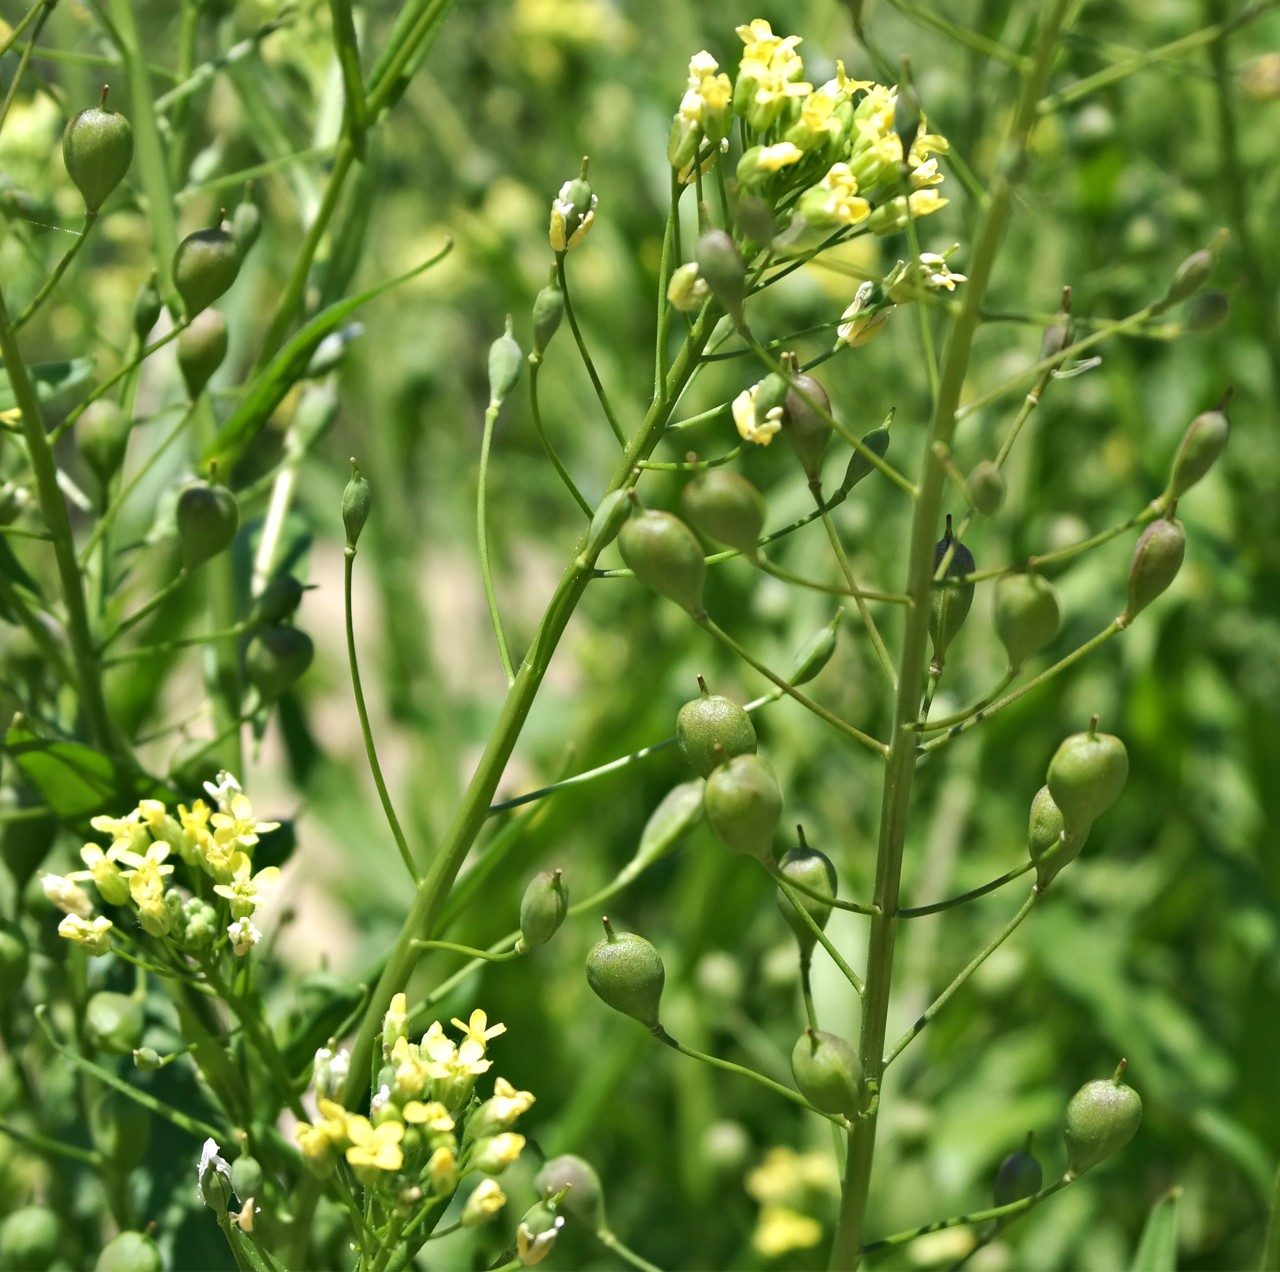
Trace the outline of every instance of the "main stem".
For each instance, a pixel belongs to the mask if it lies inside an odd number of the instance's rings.
[[[917,753],[915,730],[925,678],[934,548],[947,473],[937,454],[937,443],[949,444],[985,293],[1011,209],[1015,179],[1025,160],[1027,145],[1069,0],[1052,0],[1042,15],[1035,56],[1023,82],[1013,122],[998,162],[988,203],[975,240],[963,304],[949,335],[932,414],[912,524],[906,592],[914,602],[908,611],[900,658],[893,731],[884,780],[875,882],[859,1049],[865,1080],[879,1089],[882,1078],[903,853]],[[831,1269],[855,1269],[863,1239],[878,1117],[874,1111],[851,1127],[840,1213],[830,1259]]]

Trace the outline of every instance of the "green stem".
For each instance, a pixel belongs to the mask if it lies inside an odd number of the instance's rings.
[[[823,947],[832,959],[838,969],[861,998],[865,988],[863,981],[853,970],[807,909],[796,898],[797,894],[789,882],[771,871],[766,867],[766,871],[772,875],[777,886],[782,890],[793,909],[809,929],[811,934]]]
[[[911,600],[904,595],[851,587],[847,585],[843,587],[801,577],[783,569],[761,556],[754,562],[762,571],[780,580],[796,586],[840,597],[857,597],[869,600],[894,604],[909,605]]]
[[[1280,1172],[1278,1170],[1273,1187],[1270,1208],[1265,1230],[1264,1243],[1260,1272],[1276,1272],[1280,1267]]]
[[[493,951],[486,951],[462,944],[440,940],[418,940],[413,943],[415,950],[440,950],[460,954],[474,961],[505,962],[522,955],[525,951],[521,950]],[[505,942],[516,938],[504,938]]]
[[[42,10],[48,10],[54,6],[48,0],[36,0],[19,21],[13,26],[8,35],[0,43],[0,57],[7,53],[12,46],[22,35],[26,29],[40,14]]]
[[[489,548],[487,510],[487,478],[494,426],[502,405],[501,401],[491,401],[485,412],[479,468],[476,504],[476,528],[483,589],[487,606],[508,688],[514,683],[515,672],[494,588]]]
[[[776,869],[772,868],[765,862],[765,869],[777,883],[801,895],[841,910],[867,915],[875,914],[875,907],[830,896],[809,887],[795,880],[782,878]]]
[[[898,918],[912,918],[923,917],[962,905],[996,890],[1030,871],[1034,866],[1035,862],[1029,861],[1006,872],[1000,876],[962,894],[937,902],[922,906],[898,909],[897,914]]]
[[[606,1228],[600,1228],[595,1234],[597,1240],[605,1247],[639,1272],[662,1272],[659,1268],[647,1261],[623,1244],[612,1231]]]
[[[42,1154],[58,1156],[83,1164],[95,1169],[101,1169],[102,1160],[99,1154],[37,1134],[24,1131],[0,1121],[0,1135],[4,1135]]]
[[[565,263],[565,253],[556,253],[556,268],[559,285],[564,297],[565,313],[581,359],[587,372],[597,398],[612,430],[619,443],[626,447],[626,438],[610,403],[578,324],[572,301]]]
[[[907,593],[915,603],[907,613],[900,658],[893,734],[884,778],[874,896],[879,911],[871,920],[859,1047],[865,1079],[879,1088],[891,991],[901,873],[917,754],[915,738],[926,668],[934,547],[946,474],[933,451],[933,443],[950,444],[984,298],[1013,204],[1014,181],[1025,160],[1036,110],[1071,0],[1053,0],[1043,8],[1031,70],[1026,74],[974,242],[965,294],[947,339],[914,509],[909,549]],[[860,1259],[876,1138],[877,1113],[869,1113],[852,1127],[837,1227],[830,1255],[831,1268],[855,1269]]]
[[[121,620],[115,628],[102,642],[98,653],[104,653],[122,636],[159,608],[178,590],[184,585],[192,575],[184,566],[177,575],[161,588],[147,601],[134,612]]]
[[[930,722],[928,717],[941,668],[935,673],[931,667],[928,687],[924,704],[922,708],[918,727],[921,732],[943,729],[959,724],[980,713],[986,713],[988,708],[1011,684],[1017,673],[1011,670],[1006,673],[995,687],[979,701],[959,712]]]
[[[542,359],[533,353],[528,356],[530,407],[535,430],[543,450],[571,495],[589,519],[594,511],[572,478],[546,432],[541,413],[538,392],[538,376]]]
[[[14,322],[15,331],[21,329],[38,310],[53,290],[86,242],[91,228],[97,217],[97,213],[86,213],[83,228],[71,247],[65,252],[36,295]]]
[[[25,46],[3,102],[0,106],[0,129],[2,129],[34,51],[38,39],[45,24],[58,0],[44,0],[35,17],[35,24],[32,30],[31,37]]]

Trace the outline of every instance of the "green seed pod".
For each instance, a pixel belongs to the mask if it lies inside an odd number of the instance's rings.
[[[248,1154],[244,1154],[231,1163],[230,1170],[232,1188],[241,1202],[261,1196],[264,1178],[263,1170],[257,1159]]]
[[[6,920],[0,920],[0,1000],[12,1002],[20,991],[25,979],[29,964],[29,944],[20,927]]]
[[[974,586],[971,582],[959,584],[935,584],[932,595],[929,629],[934,651],[933,660],[939,667],[944,663],[947,649],[963,625],[972,605]],[[974,558],[966,546],[954,538],[952,531],[952,519],[948,514],[945,533],[935,546],[935,572],[949,552],[950,560],[944,577],[949,579],[962,577],[972,573],[975,568]]]
[[[1002,504],[1005,492],[1005,480],[1000,468],[991,460],[982,460],[972,469],[967,479],[967,484],[971,500],[976,511],[984,517],[992,517]]]
[[[93,995],[86,1004],[84,1021],[85,1031],[89,1041],[96,1049],[119,1055],[130,1054],[140,1043],[145,1023],[143,1003],[129,995],[111,992],[100,992]]]
[[[132,319],[132,325],[135,337],[140,343],[144,343],[147,336],[154,327],[162,312],[163,304],[154,273],[140,289],[135,298]]]
[[[192,572],[232,544],[239,524],[238,504],[232,492],[220,484],[195,481],[184,488],[179,497],[176,509],[176,523],[182,550],[183,567]]]
[[[666,512],[643,510],[628,519],[619,531],[618,544],[624,561],[641,583],[678,604],[696,618],[704,613],[703,596],[706,568],[703,550],[695,535],[678,517]]]
[[[840,494],[846,497],[853,487],[875,469],[873,464],[862,451],[855,449],[846,468],[846,472],[839,489]],[[860,440],[861,445],[883,460],[889,446],[890,434],[887,423],[864,435]]]
[[[634,507],[631,490],[623,488],[611,492],[603,498],[594,513],[588,529],[584,556],[588,561],[594,560],[605,547],[614,540]]]
[[[794,451],[808,480],[813,484],[820,480],[822,462],[831,438],[830,401],[821,384],[810,375],[795,375],[785,398],[782,419],[782,433]]]
[[[518,381],[524,358],[523,352],[514,338],[512,320],[509,314],[506,319],[505,332],[489,346],[488,371],[490,402],[491,408],[500,404],[506,399]]]
[[[208,308],[197,314],[177,338],[177,359],[189,397],[194,401],[203,391],[211,378],[225,359],[228,348],[228,333],[225,319],[216,309]]]
[[[767,863],[772,862],[771,845],[782,808],[781,792],[772,769],[761,756],[743,753],[717,768],[708,776],[704,791],[704,802],[708,821],[717,838],[730,850],[759,858]]]
[[[707,283],[714,297],[735,321],[740,321],[746,293],[746,270],[738,250],[731,236],[723,230],[713,227],[702,234],[695,245],[694,258],[700,273]]]
[[[264,628],[254,638],[247,650],[245,662],[248,680],[258,692],[263,702],[273,702],[290,690],[308,669],[314,657],[314,644],[307,634],[293,626],[276,625]]]
[[[783,879],[832,898],[836,897],[837,883],[834,865],[826,855],[808,846],[800,830],[800,846],[789,849],[778,864],[778,874]],[[779,910],[796,937],[803,959],[810,955],[816,942],[816,936],[795,909],[798,905],[807,912],[820,929],[825,929],[833,907],[813,897],[798,892],[792,897],[779,886],[776,897]]]
[[[604,1226],[603,1190],[597,1173],[589,1163],[576,1155],[564,1154],[546,1161],[534,1179],[534,1188],[546,1199],[565,1190],[559,1209],[567,1216],[578,1221],[593,1233]]]
[[[699,676],[700,696],[684,704],[678,713],[676,727],[676,738],[682,754],[691,767],[705,779],[714,769],[739,755],[755,753],[757,744],[756,732],[749,715],[740,705],[725,696],[709,694],[704,680]]]
[[[1230,313],[1230,299],[1225,292],[1218,290],[1207,290],[1199,293],[1192,298],[1184,314],[1183,325],[1186,330],[1200,332],[1211,330],[1223,323]]]
[[[145,1046],[134,1049],[132,1059],[135,1066],[140,1072],[152,1072],[157,1071],[164,1066],[164,1060],[154,1048]]]
[[[1000,577],[996,583],[994,595],[994,621],[997,634],[1008,656],[1010,673],[1015,674],[1020,671],[1025,661],[1042,650],[1057,636],[1061,623],[1061,613],[1056,591],[1048,581],[1036,574],[1013,574]]]
[[[1185,432],[1173,461],[1166,498],[1177,499],[1204,477],[1222,454],[1228,438],[1229,423],[1224,411],[1219,407],[1196,416]]]
[[[133,156],[133,137],[131,127],[123,115],[106,107],[107,91],[104,87],[99,105],[80,112],[70,120],[64,131],[62,142],[63,156],[68,174],[80,192],[89,216],[96,216],[103,203],[127,173]]]
[[[1063,817],[1047,786],[1042,786],[1033,799],[1030,809],[1028,831],[1028,850],[1030,858],[1036,867],[1037,885],[1043,892],[1060,871],[1078,856],[1088,838],[1089,826],[1079,829],[1069,836],[1065,836]]]
[[[1191,253],[1179,266],[1161,307],[1171,306],[1191,297],[1203,287],[1212,273],[1215,257],[1213,250],[1207,248]]]
[[[688,521],[705,537],[733,548],[754,561],[758,555],[758,545],[766,513],[765,501],[759,490],[746,478],[727,469],[715,468],[702,473],[687,484],[681,493],[681,504]]]
[[[236,207],[231,219],[231,235],[242,258],[250,251],[260,235],[262,224],[262,214],[258,206],[250,197],[246,197]]]
[[[825,667],[834,654],[837,644],[839,627],[843,619],[844,610],[840,607],[831,621],[808,641],[798,654],[789,677],[792,686],[800,686],[815,678]]]
[[[249,622],[254,626],[282,623],[291,619],[298,608],[306,590],[302,584],[290,574],[281,574],[274,577],[254,600]]]
[[[1067,1176],[1074,1179],[1120,1150],[1133,1138],[1141,1121],[1142,1103],[1138,1093],[1121,1081],[1127,1062],[1122,1060],[1112,1078],[1092,1081],[1084,1085],[1072,1098],[1067,1107],[1064,1131],[1068,1155]]]
[[[1153,522],[1143,531],[1136,544],[1132,560],[1128,588],[1128,601],[1123,620],[1127,624],[1171,585],[1181,567],[1185,554],[1185,534],[1180,523],[1172,519],[1161,518]]]
[[[1042,362],[1056,356],[1070,346],[1074,340],[1074,325],[1071,314],[1071,294],[1069,288],[1064,288],[1061,307],[1056,317],[1045,327],[1037,360]]]
[[[133,421],[115,402],[105,398],[99,398],[88,406],[75,425],[75,438],[78,449],[102,488],[106,487],[123,463]]]
[[[694,780],[674,786],[660,802],[646,822],[635,855],[621,873],[620,881],[629,881],[675,850],[683,838],[703,816],[703,784],[701,780]]]
[[[1031,1152],[1033,1138],[1029,1133],[1023,1148],[1007,1156],[1000,1164],[993,1185],[993,1198],[995,1206],[1004,1206],[1027,1198],[1040,1191],[1043,1185],[1043,1172],[1040,1164]]]
[[[791,1068],[798,1089],[808,1102],[824,1113],[855,1117],[861,1108],[862,1069],[857,1054],[847,1042],[835,1035],[808,1027],[795,1044],[791,1057]]]
[[[1054,801],[1062,813],[1065,828],[1069,836],[1086,829],[1117,800],[1124,786],[1128,771],[1127,753],[1122,741],[1113,735],[1096,732],[1097,717],[1093,717],[1089,731],[1069,736],[1061,743],[1048,768],[1047,785]]]
[[[0,1222],[0,1265],[12,1272],[45,1272],[54,1265],[63,1246],[65,1238],[61,1222],[54,1212],[42,1206],[28,1205],[12,1212]]]
[[[135,1102],[107,1089],[90,1108],[89,1127],[93,1146],[108,1159],[114,1169],[126,1174],[141,1162],[147,1151],[151,1129],[150,1114]]]
[[[351,459],[351,475],[342,495],[341,513],[345,531],[347,550],[354,551],[363,528],[371,511],[372,491],[369,484],[360,473],[354,459]]]
[[[521,934],[516,948],[525,949],[548,942],[564,922],[568,907],[568,894],[563,882],[563,871],[558,869],[553,872],[543,871],[538,873],[527,886],[521,902],[519,925]]]
[[[616,933],[607,918],[603,920],[606,936],[588,952],[586,966],[587,979],[591,988],[607,1006],[638,1021],[653,1031],[659,1024],[659,1007],[665,981],[665,970],[659,953],[651,943],[635,933]]]
[[[94,1272],[163,1272],[163,1261],[153,1240],[142,1232],[126,1231],[120,1233],[103,1248],[94,1266]]]
[[[196,231],[182,240],[176,250],[173,262],[174,283],[183,303],[187,318],[192,319],[225,293],[235,281],[241,264],[240,251],[231,235],[218,225]]]
[[[560,326],[565,310],[565,296],[558,283],[557,272],[553,267],[548,284],[536,295],[532,310],[533,330],[532,352],[535,359],[540,359]]]

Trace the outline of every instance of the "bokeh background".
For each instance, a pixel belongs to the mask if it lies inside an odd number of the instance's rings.
[[[972,1268],[1126,1268],[1151,1204],[1178,1187],[1180,1267],[1255,1267],[1280,1145],[1276,1057],[1280,1052],[1280,782],[1280,466],[1274,217],[1280,190],[1280,11],[1164,58],[1151,52],[1246,10],[1228,0],[1085,3],[1064,46],[979,336],[968,397],[1033,363],[1043,326],[1069,284],[1082,331],[1158,299],[1184,256],[1229,229],[1207,292],[1053,385],[1017,447],[1005,507],[967,539],[982,568],[1123,522],[1160,490],[1184,425],[1233,386],[1231,446],[1219,468],[1183,502],[1188,560],[1173,589],[1120,640],[941,752],[918,774],[905,891],[917,904],[975,885],[1023,859],[1026,811],[1057,742],[1095,713],[1129,745],[1130,784],[1050,898],[891,1070],[871,1209],[877,1235],[986,1203],[996,1163],[1032,1130],[1048,1174],[1061,1169],[1060,1115],[1072,1091],[1126,1055],[1147,1116],[1131,1147],[974,1257]],[[415,843],[428,844],[447,818],[493,721],[503,685],[479,585],[473,521],[487,348],[509,313],[527,343],[531,300],[546,278],[548,201],[587,153],[600,203],[595,230],[571,259],[576,302],[602,376],[625,421],[639,420],[650,386],[655,282],[667,193],[666,132],[693,51],[736,59],[735,24],[760,15],[801,36],[814,80],[843,58],[854,76],[876,74],[842,4],[813,0],[745,7],[725,0],[476,0],[457,7],[356,182],[314,277],[318,302],[408,268],[454,236],[445,264],[362,312],[333,375],[337,420],[301,468],[287,542],[312,590],[299,613],[321,656],[265,737],[248,777],[260,805],[297,818],[278,1002],[287,1009],[302,976],[356,980],[398,929],[409,893],[363,762],[341,642],[339,492],[354,454],[377,492],[359,561],[357,626],[384,759]],[[827,1129],[785,1104],[668,1053],[588,994],[581,961],[599,926],[584,918],[529,959],[474,975],[451,998],[444,1016],[480,1006],[507,1025],[498,1070],[539,1097],[526,1128],[545,1152],[577,1151],[599,1167],[613,1227],[666,1268],[817,1267],[837,1201]],[[266,228],[228,305],[233,351],[219,381],[240,381],[320,188],[342,101],[321,5],[226,4],[222,45],[281,15],[284,27],[190,99],[196,144],[174,159],[188,229],[239,193],[218,180],[258,162]],[[793,944],[765,882],[701,830],[610,911],[659,945],[669,967],[665,1023],[677,1037],[783,1077],[801,1018]],[[501,790],[511,795],[666,737],[697,676],[742,699],[765,690],[671,607],[623,580],[595,583],[568,633]],[[688,775],[674,750],[533,807],[500,866],[467,893],[449,935],[481,946],[509,930],[529,874],[560,865],[577,897],[612,878],[662,795]],[[530,634],[580,526],[518,400],[499,419],[490,487],[498,593],[517,649]],[[786,790],[786,817],[836,860],[847,896],[870,895],[879,766],[784,701],[760,716],[760,738]],[[893,64],[905,53],[931,123],[982,182],[1011,108],[1010,68],[948,38],[926,4],[866,4],[867,33]],[[821,372],[838,415],[861,433],[895,410],[892,459],[910,472],[917,460],[929,403],[912,317],[899,312],[871,345],[831,360]],[[133,293],[148,271],[145,219],[109,218],[77,282],[30,336],[40,357],[123,343]],[[66,104],[95,97],[99,66],[40,58],[0,142],[0,171],[70,224],[75,206],[54,154]],[[776,666],[830,618],[833,603],[763,578],[739,561],[714,570],[711,611]],[[898,955],[894,1037],[1018,903],[1007,891],[909,926]],[[615,446],[564,331],[541,374],[546,423],[588,498],[600,492]],[[890,239],[797,274],[761,307],[757,330],[776,338],[838,317],[864,272],[882,272],[906,246]],[[908,507],[888,483],[866,480],[837,516],[861,578],[897,589]],[[1058,573],[1066,617],[1060,652],[1093,634],[1123,607],[1130,535]],[[889,703],[859,627],[852,621],[814,691],[834,709],[883,732]],[[144,728],[199,706],[198,656],[119,685],[116,705]],[[936,712],[979,697],[1001,672],[987,589],[981,589]],[[1016,51],[1025,48],[1038,6],[1007,0],[963,0],[945,15]],[[774,446],[738,465],[766,492],[773,526],[803,512],[808,495],[787,453]],[[950,208],[920,226],[926,249],[960,245],[951,265],[963,272],[976,203],[953,173]],[[1016,389],[967,418],[957,437],[961,469],[990,453],[1022,395]],[[24,287],[55,248],[11,206],[0,266]],[[968,1251],[967,1229],[925,1239],[876,1266],[946,1267]],[[853,1035],[857,1003],[820,959],[816,986],[823,1027]],[[689,414],[757,379],[749,362],[722,362],[696,385]],[[45,43],[96,54],[90,11],[66,0]],[[171,60],[178,22],[166,0],[138,0],[156,63]],[[787,539],[782,563],[809,575],[830,569],[820,530]],[[587,1237],[567,1232],[546,1267],[612,1267]],[[724,422],[665,449],[717,454],[736,440]],[[860,966],[866,934],[857,917],[836,915],[829,930]],[[21,1165],[0,1142],[5,1205],[21,1192]],[[671,507],[679,484],[655,474],[643,484],[650,503]],[[396,6],[361,6],[375,46]],[[423,989],[455,967],[444,954],[424,963]],[[165,371],[143,386],[157,402],[178,392]],[[187,1262],[226,1257],[193,1233]],[[810,355],[830,342],[822,332],[796,341]],[[444,1263],[470,1267],[471,1250],[455,1245]]]

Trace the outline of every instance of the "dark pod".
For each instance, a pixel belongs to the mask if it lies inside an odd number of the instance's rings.
[[[830,401],[821,384],[810,375],[794,375],[783,404],[782,433],[794,451],[808,480],[812,483],[819,481],[821,474],[821,465],[831,438]]]
[[[180,242],[174,255],[173,270],[174,283],[182,300],[188,320],[192,319],[225,293],[236,280],[241,261],[240,251],[233,237],[219,226],[199,230],[189,235]]]
[[[847,1042],[835,1035],[811,1029],[805,1030],[794,1046],[791,1058],[792,1073],[799,1091],[814,1107],[825,1113],[853,1118],[860,1112],[861,1101],[862,1070],[857,1054]]]
[[[292,688],[310,666],[314,656],[314,644],[306,633],[293,626],[276,625],[263,628],[253,639],[246,653],[246,671],[250,683],[258,692],[263,702],[275,701]]]
[[[847,496],[854,486],[873,471],[875,466],[864,452],[869,451],[878,458],[883,459],[889,447],[890,433],[888,425],[884,424],[866,434],[860,439],[861,449],[856,449],[850,459],[840,489],[840,495]]]
[[[681,504],[686,516],[695,529],[713,541],[727,545],[753,559],[758,555],[758,545],[766,513],[765,501],[759,490],[747,479],[727,469],[717,468],[705,471],[686,485],[681,495]]]
[[[781,792],[772,769],[764,759],[755,754],[743,754],[716,768],[707,779],[704,791],[704,804],[710,828],[723,845],[733,851],[757,857],[766,862],[771,861],[771,845],[781,812],[782,802]]]
[[[234,538],[239,524],[239,511],[235,496],[225,486],[197,480],[185,487],[179,497],[176,509],[176,524],[181,545],[184,569],[193,570],[228,547]]]
[[[603,1225],[604,1219],[602,1186],[594,1168],[582,1158],[571,1154],[563,1154],[546,1161],[534,1179],[534,1187],[544,1198],[551,1197],[567,1188],[559,1207],[569,1217],[576,1220],[593,1232]]]
[[[1113,1078],[1090,1081],[1072,1097],[1066,1112],[1064,1132],[1068,1155],[1067,1176],[1074,1178],[1095,1166],[1124,1147],[1136,1133],[1142,1117],[1142,1102],[1137,1092],[1121,1081],[1127,1062],[1121,1061]]]
[[[1029,1133],[1023,1147],[1005,1158],[998,1168],[993,1185],[993,1198],[995,1206],[1004,1206],[1027,1198],[1040,1191],[1043,1185],[1043,1172],[1039,1162],[1032,1153],[1032,1137]]]
[[[305,593],[305,587],[291,574],[280,574],[273,578],[254,600],[251,616],[251,621],[254,626],[279,623],[289,620],[297,610]]]
[[[682,705],[677,717],[676,736],[681,753],[693,769],[702,777],[708,777],[714,769],[739,755],[755,753],[757,744],[756,732],[748,714],[740,705],[721,695],[710,695],[700,676],[701,695]]]
[[[627,520],[618,533],[619,549],[624,561],[639,581],[660,594],[674,601],[696,617],[704,613],[703,600],[706,566],[702,548],[693,532],[678,517],[666,512],[641,510]]]
[[[788,850],[778,864],[778,874],[781,880],[799,885],[811,893],[819,893],[831,898],[836,896],[837,879],[834,865],[826,855],[808,845],[800,831],[800,844]],[[803,892],[788,893],[780,886],[777,892],[777,902],[780,912],[797,939],[802,955],[808,957],[817,941],[814,933],[798,912],[798,906],[808,914],[819,929],[824,929],[832,911],[831,905]]]
[[[1089,731],[1069,736],[1061,743],[1048,767],[1047,786],[1054,802],[1061,811],[1066,832],[1070,836],[1085,830],[1115,802],[1124,787],[1128,771],[1127,753],[1122,741],[1113,735],[1097,732],[1097,717],[1093,718]]]
[[[971,607],[974,593],[973,582],[959,583],[951,581],[972,574],[976,566],[972,554],[964,544],[954,538],[951,518],[948,514],[944,536],[936,544],[934,557],[935,575],[944,560],[948,560],[942,579],[935,582],[932,593],[929,629],[933,645],[935,663],[941,666],[945,660],[946,651],[964,623]]]
[[[1180,523],[1172,519],[1161,518],[1151,523],[1143,532],[1136,544],[1132,560],[1128,588],[1128,601],[1123,620],[1129,622],[1169,587],[1180,569],[1185,555],[1185,535]]]
[[[994,591],[994,622],[997,634],[1008,656],[1010,673],[1017,674],[1026,660],[1047,646],[1056,636],[1061,624],[1061,613],[1056,591],[1048,581],[1036,574],[1014,574],[1002,576],[997,582]]]
[[[190,398],[194,400],[202,393],[211,378],[225,359],[228,348],[228,333],[225,319],[216,309],[207,308],[198,313],[177,337],[177,360]]]
[[[661,957],[653,945],[638,934],[615,932],[607,917],[603,920],[606,936],[588,952],[586,964],[587,981],[592,989],[609,1007],[638,1021],[653,1031],[659,1024],[659,1008],[665,980],[665,971]]]
[[[95,216],[105,200],[125,176],[133,157],[133,137],[131,127],[123,115],[107,108],[105,88],[100,105],[81,111],[71,119],[64,130],[62,145],[64,160],[68,174],[80,192],[88,215]]]

